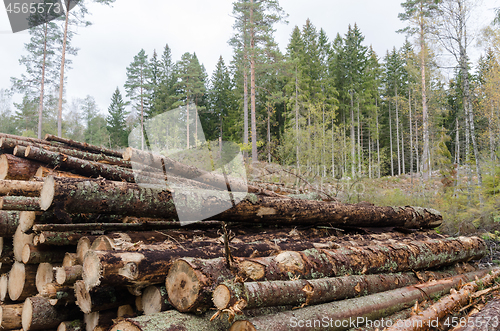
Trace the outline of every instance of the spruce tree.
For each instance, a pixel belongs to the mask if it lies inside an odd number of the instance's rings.
[[[123,147],[127,146],[128,142],[128,132],[126,124],[126,117],[128,113],[125,108],[126,104],[123,100],[121,93],[118,87],[117,87],[111,99],[111,103],[108,108],[107,127],[109,133],[112,146]]]

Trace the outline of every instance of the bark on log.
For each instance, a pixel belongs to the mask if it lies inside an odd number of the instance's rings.
[[[84,281],[77,281],[74,285],[74,290],[76,298],[76,303],[84,313],[88,313],[105,310],[113,308],[117,308],[122,305],[129,304],[133,304],[135,301],[135,297],[127,291],[122,288],[116,288],[112,286],[101,286],[89,291],[86,287]]]
[[[26,147],[22,146],[15,146],[12,152],[12,156],[13,154],[14,156],[24,158],[24,154],[25,154]]]
[[[417,315],[410,318],[387,329],[387,331],[415,330],[415,331],[427,329],[431,328],[431,323],[435,323],[436,320],[441,320],[457,307],[462,306],[468,303],[471,294],[478,290],[479,287],[487,287],[496,280],[500,275],[500,268],[495,268],[488,274],[480,279],[468,283],[461,287],[459,291],[452,291],[450,295],[445,296],[425,310],[421,312]],[[486,330],[486,328],[481,327],[481,330]]]
[[[86,232],[82,233],[74,232],[63,232],[45,231],[47,232],[42,232],[34,237],[34,246],[40,245],[55,246],[76,246],[80,238],[89,234]]]
[[[168,300],[168,295],[165,286],[148,286],[144,291],[142,295],[142,309],[145,315],[150,315],[165,311],[173,308],[173,307]]]
[[[22,301],[27,298],[36,294],[37,292],[35,280],[36,280],[36,272],[38,266],[34,265],[25,265],[15,261],[9,274],[8,283],[8,292],[9,296],[12,301]]]
[[[74,249],[74,247],[70,246],[66,246],[56,247],[40,245],[35,247],[33,244],[25,244],[22,253],[22,262],[26,264],[36,264],[48,262],[49,263],[60,263],[63,261],[66,251]]]
[[[71,285],[75,283],[77,281],[82,279],[83,267],[80,265],[74,265],[76,266],[63,267],[59,267],[55,269],[55,279],[57,284],[62,285]]]
[[[102,231],[106,232],[111,231],[142,231],[161,230],[176,229],[180,227],[179,222],[146,222],[142,223],[91,223],[69,224],[34,224],[31,231],[38,233],[47,231],[54,232],[79,232]],[[219,224],[211,223],[210,226],[218,225]]]
[[[474,331],[478,330],[489,331],[495,331],[500,330],[500,297],[495,297],[486,303],[486,305],[478,312],[471,314],[467,317],[466,321],[463,326],[454,328],[453,331]]]
[[[51,169],[43,166],[42,166],[37,169],[37,170],[35,174],[36,177],[38,177],[42,178],[50,176],[68,178],[78,178],[83,179],[88,178],[88,177],[76,174],[70,172]]]
[[[128,169],[96,162],[83,160],[75,157],[65,155],[61,153],[53,152],[31,146],[27,146],[25,156],[28,159],[46,163],[53,167],[57,167],[66,170],[71,170],[88,177],[101,177],[113,180],[120,181],[124,180],[130,182],[135,182],[133,170]]]
[[[81,314],[75,306],[69,306],[65,307],[61,306],[52,306],[46,298],[39,296],[27,298],[23,306],[22,315],[22,322],[23,330],[27,331],[30,330],[44,330],[57,328],[60,323],[71,318],[78,318]]]
[[[59,285],[54,283],[50,283],[45,285],[39,293],[39,295],[49,299],[49,303],[52,305],[63,305],[74,304],[76,301],[75,292],[73,288],[69,286]]]
[[[32,197],[39,196],[41,190],[43,186],[43,182],[34,181],[16,180],[0,180],[0,195],[21,196],[28,196]]]
[[[9,305],[4,305],[0,306],[0,325],[3,330],[9,330],[20,329],[22,326],[22,310],[23,304],[13,304]]]
[[[0,236],[5,237],[9,237],[14,235],[16,231],[19,224],[19,220],[20,218],[21,212],[17,211],[0,211]]]
[[[40,198],[36,197],[12,196],[4,196],[0,198],[0,210],[21,211],[40,211]]]
[[[357,321],[375,320],[412,306],[417,302],[440,296],[447,293],[453,288],[477,277],[484,275],[489,270],[482,270],[450,278],[370,295],[362,297],[305,307],[301,309],[283,312],[272,315],[257,317],[235,322],[231,327],[229,331],[245,331],[250,330],[254,331],[269,330],[277,331],[292,330],[304,331],[323,330],[346,330],[353,326],[360,326]]]
[[[54,266],[50,263],[40,263],[37,269],[35,282],[36,286],[38,292],[42,292],[45,285],[49,284],[53,282],[54,282],[55,277],[55,273]]]
[[[27,137],[15,135],[10,134],[0,133],[0,138],[4,138],[13,139],[24,141],[37,144],[49,145],[56,146],[61,146],[62,144],[57,142],[53,142],[42,139]]]
[[[37,162],[23,158],[17,157],[10,154],[2,154],[0,157],[0,180],[30,180],[35,174],[37,170],[43,164],[38,162]]]
[[[392,272],[400,272],[425,269],[444,266],[457,262],[467,261],[480,258],[487,253],[484,241],[476,237],[462,237],[454,239],[416,241],[406,244],[395,244],[361,247],[342,248],[336,249],[312,249],[300,252],[292,251],[283,252],[275,256],[256,258],[236,258],[235,270],[243,279],[258,280],[288,280],[292,277],[303,279],[312,279],[342,276],[352,274],[368,274]],[[166,279],[166,286],[170,301],[180,312],[206,310],[210,305],[211,293],[218,284],[233,277],[223,258],[207,260],[188,258],[184,258],[173,262]]]
[[[444,271],[438,271],[412,272],[396,274],[356,275],[308,280],[251,282],[239,283],[231,280],[217,286],[214,291],[212,300],[216,307],[221,310],[231,307],[241,300],[245,300],[245,309],[273,306],[283,306],[287,305],[298,306],[302,304],[313,305],[387,291],[423,282],[442,279],[464,273],[461,268],[450,268]]]
[[[45,141],[56,141],[70,146],[79,148],[83,150],[90,151],[96,153],[102,153],[102,154],[116,157],[120,158],[122,157],[122,153],[118,151],[113,150],[106,148],[88,144],[89,143],[80,142],[55,136],[48,133],[45,137]]]
[[[2,149],[10,152],[17,146],[22,146],[26,147],[31,145],[35,147],[45,149],[49,151],[61,153],[82,159],[96,162],[100,162],[117,165],[124,167],[131,168],[130,162],[124,160],[120,157],[115,157],[83,151],[75,149],[54,146],[45,144],[41,144],[9,138],[2,138],[0,141],[0,149]]]
[[[76,320],[72,321],[67,321],[61,322],[57,329],[57,331],[81,331],[85,330],[85,326],[83,321],[81,320]]]

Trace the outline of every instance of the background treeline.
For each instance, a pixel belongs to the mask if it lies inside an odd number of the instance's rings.
[[[127,81],[118,83],[105,116],[92,96],[63,103],[62,136],[117,148],[126,147],[128,134],[146,119],[183,105],[196,105],[207,140],[221,139],[238,143],[254,161],[261,160],[295,166],[318,175],[338,178],[375,177],[421,172],[425,176],[438,169],[451,187],[463,165],[468,177],[482,185],[483,172],[492,173],[491,166],[497,161],[500,129],[500,68],[498,64],[500,30],[494,23],[485,25],[480,38],[483,56],[474,64],[469,59],[468,18],[474,11],[473,3],[468,0],[407,0],[402,6],[400,17],[408,26],[402,32],[408,36],[406,44],[377,55],[356,24],[348,26],[346,32],[331,36],[308,20],[302,25],[294,28],[285,52],[281,52],[273,37],[273,25],[285,21],[287,16],[276,0],[239,0],[233,3],[234,35],[229,42],[234,48],[234,58],[225,60],[221,57],[213,73],[208,74],[195,53],[184,53],[180,59],[173,59],[168,45],[149,54],[140,49],[127,68]],[[61,63],[64,45],[66,70],[78,50],[71,45],[71,24],[64,34],[64,21],[48,23],[30,30],[32,41],[26,45],[26,55],[19,60],[27,69],[21,78],[12,78],[12,87],[0,89],[0,131],[33,136],[49,133],[57,134],[57,117],[61,78]],[[443,63],[436,54],[445,51],[453,55],[454,63]],[[22,101],[10,106],[12,93],[22,94]],[[444,79],[451,66],[454,73],[452,79]]]

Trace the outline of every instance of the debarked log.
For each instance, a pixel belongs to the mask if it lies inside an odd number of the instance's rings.
[[[488,274],[481,278],[463,285],[458,291],[453,291],[448,295],[441,298],[435,303],[425,310],[407,320],[402,323],[398,323],[387,329],[387,331],[409,331],[428,330],[433,322],[437,320],[441,320],[457,307],[467,304],[471,294],[478,290],[479,286],[486,287],[495,281],[500,275],[500,268],[495,268]],[[481,328],[481,330],[486,330],[486,328]]]
[[[415,241],[404,244],[394,244],[360,247],[341,247],[337,249],[311,249],[304,251],[286,251],[274,256],[255,258],[235,258],[234,268],[242,278],[255,281],[260,280],[288,280],[292,277],[298,279],[315,279],[329,277],[336,277],[353,274],[369,274],[418,270],[441,267],[455,263],[478,259],[485,255],[487,251],[484,241],[476,237],[461,237],[449,239],[420,241]],[[207,309],[210,305],[211,293],[216,285],[231,278],[231,273],[222,258],[208,260],[188,258],[183,258],[173,262],[166,279],[166,286],[171,303],[180,311],[197,311]]]
[[[477,277],[481,277],[489,271],[486,269],[449,278],[370,295],[362,297],[321,304],[283,312],[272,315],[268,315],[237,321],[231,326],[230,331],[262,331],[266,330],[281,331],[287,330],[309,331],[326,329],[335,331],[346,330],[354,326],[363,326],[362,321],[375,320],[414,305],[415,303],[437,297],[447,293],[453,288]]]
[[[213,292],[213,302],[218,309],[222,310],[233,306],[244,299],[246,309],[270,306],[282,306],[289,305],[298,306],[302,304],[311,305],[357,297],[391,290],[431,280],[437,280],[463,273],[461,268],[457,267],[441,271],[410,272],[394,274],[356,275],[308,280],[274,281],[250,282],[237,282],[230,280],[218,285]]]

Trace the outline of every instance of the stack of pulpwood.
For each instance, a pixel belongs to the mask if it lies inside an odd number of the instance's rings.
[[[247,185],[235,179],[194,168],[165,157],[128,148],[124,153],[48,135],[44,140],[0,134],[0,263],[0,325],[5,330],[142,330],[343,330],[362,326],[362,322],[381,323],[381,318],[407,318],[416,325],[443,318],[459,307],[495,288],[493,283],[500,274],[500,269],[481,269],[468,262],[482,258],[488,252],[484,241],[476,237],[446,238],[430,230],[441,223],[442,216],[435,210],[416,207],[378,207],[365,203],[349,205],[333,201],[305,200],[284,190],[276,192],[261,183]],[[179,225],[176,208],[209,208],[223,204],[224,190],[229,187],[249,193],[242,202],[208,220],[184,226]],[[214,190],[209,200],[192,189],[183,191],[182,186]],[[175,191],[165,184],[166,172],[170,183],[176,183]],[[442,298],[431,306],[431,299]]]

